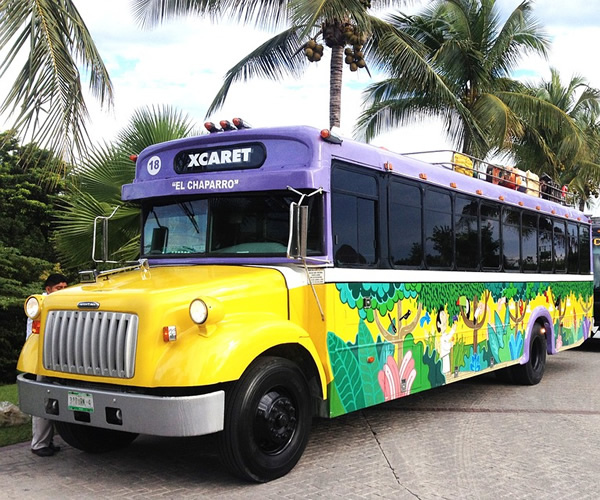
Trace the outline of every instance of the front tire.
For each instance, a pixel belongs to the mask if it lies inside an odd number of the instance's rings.
[[[536,385],[542,380],[545,368],[547,354],[546,341],[545,337],[541,332],[541,325],[535,324],[533,328],[531,336],[528,362],[523,365],[517,365],[510,367],[511,377],[515,383],[523,385]]]
[[[86,452],[93,453],[101,453],[115,450],[123,448],[132,443],[139,434],[93,427],[78,424],[56,421],[55,428],[65,442],[73,447]]]
[[[244,479],[257,482],[265,482],[283,476],[295,466],[302,454],[308,441],[312,421],[311,400],[308,385],[304,376],[297,365],[286,359],[273,357],[263,357],[254,362],[235,385],[231,393],[227,395],[224,429],[221,435],[221,454],[224,464],[236,475]]]

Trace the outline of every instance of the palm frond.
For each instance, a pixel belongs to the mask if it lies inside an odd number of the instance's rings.
[[[490,139],[490,146],[500,150],[506,146],[510,141],[516,137],[522,137],[524,133],[524,127],[522,122],[508,105],[497,96],[492,94],[486,93],[479,97],[472,109],[472,113],[480,127],[485,130],[487,135]]]
[[[27,54],[27,58],[2,103],[0,111],[15,115],[14,127],[22,134],[65,157],[84,151],[89,141],[86,126],[88,113],[82,90],[79,67],[83,66],[93,95],[104,105],[111,106],[113,91],[111,81],[94,42],[72,0],[27,0],[19,2],[1,2],[0,15],[4,21],[0,25],[0,49],[5,51],[6,56],[0,65],[0,77],[4,77],[23,54]]]
[[[369,55],[379,67],[400,81],[399,85],[412,87],[415,96],[425,96],[437,103],[444,102],[449,109],[445,116],[459,115],[463,121],[461,129],[471,137],[473,142],[478,150],[485,150],[488,145],[481,127],[473,120],[472,116],[455,91],[454,87],[444,79],[432,61],[428,59],[425,47],[409,35],[392,27],[387,23],[381,20],[373,19],[373,40]],[[357,127],[357,136],[363,137],[368,140],[372,138],[360,124]],[[456,120],[447,120],[451,129]]]
[[[288,11],[289,0],[133,0],[133,13],[135,21],[143,28],[150,28],[174,18],[193,15],[198,16],[204,15],[214,19],[233,19],[246,24],[250,24],[269,29],[284,25],[289,22]]]
[[[298,50],[302,43],[298,33],[303,31],[303,27],[292,27],[278,34],[265,42],[241,60],[228,71],[224,79],[224,83],[207,110],[206,117],[210,116],[222,106],[233,83],[237,81],[245,81],[254,77],[261,77],[276,80],[288,75],[298,77],[307,67],[308,61]]]
[[[495,71],[498,76],[508,76],[523,54],[533,53],[546,57],[550,44],[550,40],[537,20],[533,19],[531,1],[525,0],[514,9],[497,34],[486,56],[485,65],[491,71]]]
[[[135,111],[127,126],[117,134],[117,138],[113,143],[99,145],[91,149],[67,179],[68,189],[57,218],[56,245],[63,262],[75,267],[89,264],[91,257],[94,219],[99,216],[109,216],[115,207],[119,207],[109,224],[109,240],[112,259],[132,260],[139,254],[139,207],[121,202],[121,188],[123,184],[131,182],[135,175],[135,163],[129,159],[129,155],[139,153],[145,148],[156,143],[184,137],[193,134],[196,125],[184,114],[169,106],[143,108]]]
[[[197,124],[185,113],[169,105],[159,106],[152,106],[135,110],[127,125],[116,136],[121,149],[127,158],[132,154],[138,154],[145,148],[151,145],[197,134]]]

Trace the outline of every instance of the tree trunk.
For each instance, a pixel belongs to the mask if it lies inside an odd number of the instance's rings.
[[[343,58],[343,46],[333,46],[331,50],[330,81],[330,108],[329,123],[330,127],[340,127],[341,111],[341,94],[342,88]]]

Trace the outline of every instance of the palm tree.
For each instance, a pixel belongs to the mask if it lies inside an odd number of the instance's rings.
[[[113,143],[91,148],[80,164],[67,178],[68,189],[58,216],[55,242],[62,264],[75,268],[90,264],[91,259],[94,219],[98,216],[109,216],[117,206],[118,210],[109,225],[109,239],[111,258],[122,261],[135,259],[139,254],[139,207],[121,201],[121,186],[132,181],[135,174],[135,162],[130,159],[130,155],[137,155],[146,147],[157,143],[189,136],[196,133],[196,126],[189,118],[173,108],[167,106],[160,108],[142,108],[134,113],[128,125],[120,132]]]
[[[426,48],[426,59],[434,67],[452,95],[444,94],[429,86],[415,86],[413,81],[405,78],[405,68],[392,59],[386,65],[391,77],[370,86],[365,92],[365,102],[368,106],[359,119],[357,134],[369,140],[380,132],[398,125],[409,124],[427,117],[440,117],[444,122],[447,135],[457,148],[465,153],[483,157],[493,150],[501,150],[515,138],[523,135],[525,126],[523,116],[556,129],[562,127],[573,132],[575,128],[569,117],[544,101],[526,92],[523,85],[511,78],[511,73],[521,55],[528,53],[546,54],[549,41],[532,14],[531,1],[525,0],[501,24],[495,0],[436,0],[419,15],[410,16],[400,13],[390,16],[389,21],[401,34],[415,38]],[[377,56],[383,60],[390,51],[387,45],[378,47]],[[456,108],[457,99],[468,112]]]
[[[353,72],[366,67],[370,56],[389,36],[396,35],[394,40],[402,42],[395,47],[397,60],[403,64],[405,74],[418,84],[439,87],[438,92],[446,96],[449,101],[454,101],[455,109],[462,110],[462,105],[444,85],[443,81],[437,76],[423,56],[416,41],[395,32],[391,25],[368,13],[371,7],[386,7],[407,2],[388,0],[324,0],[320,1],[266,0],[190,0],[186,2],[175,2],[171,0],[133,0],[137,19],[142,26],[151,26],[172,17],[189,14],[218,16],[232,16],[244,22],[250,22],[262,27],[270,28],[287,26],[285,29],[259,46],[231,68],[227,73],[223,84],[207,111],[207,117],[221,107],[232,84],[237,81],[245,81],[257,76],[277,80],[287,76],[300,77],[310,62],[322,60],[325,45],[331,50],[330,69],[330,126],[340,126],[342,77],[344,61]]]
[[[590,196],[597,194],[600,181],[600,90],[590,87],[586,79],[580,76],[573,76],[566,86],[562,84],[558,70],[551,67],[551,78],[536,85],[528,85],[527,89],[530,94],[554,106],[569,116],[577,128],[577,134],[572,134],[567,130],[554,130],[538,125],[525,128],[525,134],[514,142],[511,149],[521,168],[541,174],[545,173],[549,175],[560,185],[567,185],[569,189],[579,199],[582,210]]]
[[[104,105],[112,105],[112,86],[108,73],[83,20],[72,0],[1,0],[0,5],[0,50],[5,56],[0,65],[0,77],[4,79],[22,60],[25,54],[25,61],[0,107],[0,113],[9,113],[15,117],[14,128],[30,140],[37,142],[58,153],[64,158],[69,154],[84,152],[88,139],[86,124],[88,113],[82,91],[80,65],[84,69],[92,93]]]

